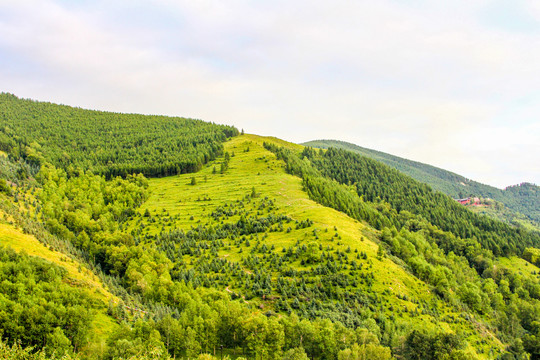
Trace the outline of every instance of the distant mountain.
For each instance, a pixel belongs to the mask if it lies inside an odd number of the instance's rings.
[[[540,223],[540,187],[534,184],[526,183],[508,187],[503,190],[471,180],[449,171],[426,164],[406,159],[386,153],[361,147],[351,143],[335,140],[313,140],[301,145],[325,149],[332,147],[352,151],[386,164],[416,179],[429,185],[434,189],[442,192],[454,198],[464,198],[470,196],[475,196],[493,199],[503,203],[508,208],[524,215],[536,224]]]

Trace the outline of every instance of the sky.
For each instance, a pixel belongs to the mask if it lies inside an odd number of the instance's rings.
[[[523,182],[540,183],[540,0],[452,0],[396,0],[358,1],[278,0],[274,1],[140,0],[0,0],[0,91],[12,93],[20,97],[109,111],[180,116],[233,125],[250,133],[273,136],[294,142],[322,139],[337,139],[444,168],[474,180],[501,188]]]

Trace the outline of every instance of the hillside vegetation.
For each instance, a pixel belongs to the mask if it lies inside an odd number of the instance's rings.
[[[20,99],[11,94],[0,93],[0,150],[7,152],[15,158],[23,158],[31,165],[38,166],[45,161],[66,169],[80,169],[88,170],[111,177],[136,173],[141,173],[148,176],[164,176],[196,171],[204,164],[222,153],[222,144],[227,138],[238,134],[238,130],[229,126],[217,125],[197,120],[175,117],[138,115],[94,111],[42,102]]]
[[[523,359],[540,357],[540,270],[536,265],[540,238],[538,234],[472,213],[439,192],[379,162],[342,150],[320,151],[272,138],[232,133],[216,141],[218,153],[171,177],[158,172],[152,177],[130,172],[116,176],[114,172],[100,171],[94,162],[56,162],[45,147],[77,152],[56,139],[46,146],[35,130],[23,142],[42,144],[37,160],[10,147],[7,157],[0,156],[0,243],[11,248],[0,249],[0,285],[5,290],[0,297],[0,355],[13,356],[31,352],[46,359],[64,355],[89,359],[121,359],[218,358],[343,360],[350,359]],[[19,144],[18,134],[3,132],[6,143]],[[62,115],[59,119],[71,130],[76,118]],[[47,103],[47,108],[61,113],[67,108]],[[162,138],[156,137],[152,146],[159,149]],[[186,154],[198,150],[186,144]],[[108,127],[96,125],[97,134]]]
[[[113,296],[104,286],[94,273],[81,264],[76,260],[60,252],[49,248],[39,241],[33,236],[28,234],[24,234],[21,230],[4,221],[0,226],[0,245],[11,248],[30,256],[39,257],[57,265],[65,269],[72,283],[85,288],[93,295],[106,303],[110,300],[117,301],[118,299]],[[5,218],[10,218],[6,214],[0,211],[0,217]]]
[[[468,179],[462,176],[440,168],[374,150],[365,148],[346,142],[334,140],[316,140],[303,143],[303,145],[318,148],[327,149],[331,147],[351,151],[381,162],[419,181],[427,184],[432,188],[446,194],[455,199],[474,196],[493,199],[503,203],[510,209],[525,216],[537,226],[540,224],[540,190],[538,186],[527,183],[511,186],[503,190]],[[521,216],[514,214],[503,218],[510,221]]]
[[[405,211],[419,216],[434,225],[463,239],[476,237],[484,248],[491,250],[495,255],[521,253],[528,246],[540,243],[540,235],[519,229],[515,229],[503,223],[471,213],[447,196],[433,191],[427,186],[385,165],[352,152],[331,148],[323,153],[306,148],[302,154],[322,176],[353,187],[358,195],[363,197],[364,201],[376,203],[381,201],[390,205],[400,215]],[[408,219],[401,216],[386,216],[386,219],[374,218],[370,217],[372,224],[379,229],[383,226],[394,226],[401,228]],[[298,169],[303,173],[307,170]]]
[[[14,220],[7,214],[0,211],[0,260],[0,283],[3,295],[0,300],[0,327],[4,332],[6,343],[18,340],[23,347],[31,345],[41,347],[45,344],[46,354],[51,355],[55,352],[59,354],[70,353],[72,349],[83,355],[102,354],[106,339],[116,327],[116,320],[107,314],[108,303],[118,303],[119,299],[111,294],[94,274],[76,259],[47,247],[33,236],[26,234],[11,224]],[[15,353],[11,356],[5,359],[16,358]]]

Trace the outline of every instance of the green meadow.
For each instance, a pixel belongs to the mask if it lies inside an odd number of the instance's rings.
[[[254,243],[264,244],[275,253],[281,254],[291,247],[313,244],[331,253],[363,254],[367,257],[358,261],[364,265],[365,273],[371,274],[372,279],[368,285],[363,283],[346,287],[351,291],[361,290],[376,295],[379,311],[395,318],[397,324],[411,328],[441,330],[463,334],[471,347],[481,350],[480,356],[488,358],[502,350],[503,346],[481,321],[469,322],[460,317],[460,311],[447,305],[431,293],[429,286],[415,277],[394,259],[378,256],[378,231],[340,212],[311,201],[303,190],[301,179],[286,173],[282,162],[263,147],[263,142],[274,142],[281,146],[286,146],[294,150],[302,150],[301,146],[270,138],[251,135],[242,135],[225,142],[225,149],[230,155],[228,170],[220,172],[223,157],[207,164],[200,172],[169,177],[149,179],[151,197],[139,208],[139,215],[127,225],[126,229],[152,243],[152,239],[168,232],[181,230],[186,231],[202,226],[209,227],[238,222],[242,216],[264,217],[273,214],[288,217],[291,221],[283,223],[281,231],[276,227],[252,237],[249,246],[229,238],[225,239],[215,256],[229,263],[243,264],[246,257],[253,253]],[[279,311],[275,300],[281,295],[274,291],[263,297],[252,296],[249,301],[263,311]],[[246,290],[242,281],[232,276],[211,284],[228,292],[237,292],[241,297]],[[187,271],[200,263],[199,257],[184,254],[180,261]],[[309,272],[312,266],[297,259],[286,264],[288,269]],[[215,217],[216,209],[231,209],[232,215],[224,217]],[[297,228],[296,224],[311,220],[313,225],[305,228]],[[275,270],[270,273],[274,283],[281,274]],[[254,270],[242,264],[243,271],[251,274]],[[318,277],[317,281],[324,281],[324,277]],[[437,309],[434,313],[426,308]]]

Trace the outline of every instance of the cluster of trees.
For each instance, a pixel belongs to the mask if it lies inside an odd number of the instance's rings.
[[[130,328],[123,324],[109,339],[110,357],[126,357],[140,352],[146,347],[161,347],[172,356],[177,358],[181,357],[194,358],[199,354],[204,353],[220,356],[223,350],[229,355],[261,359],[282,359],[289,352],[293,351],[304,358],[337,359],[343,351],[347,352],[356,349],[360,352],[366,352],[365,347],[369,344],[370,350],[382,353],[379,359],[391,359],[391,352],[387,347],[381,346],[376,336],[365,328],[349,329],[340,324],[325,320],[308,321],[295,315],[278,317],[265,315],[258,311],[250,310],[241,302],[229,300],[224,294],[213,291],[196,291],[184,286],[184,293],[179,296],[179,310],[161,317],[136,321]]]
[[[398,233],[395,228],[391,229],[386,228],[382,231],[381,240],[388,245],[387,252],[396,256],[405,261],[417,277],[432,285],[435,292],[449,303],[460,303],[473,313],[489,317],[495,314],[492,324],[498,329],[500,337],[512,345],[514,352],[519,353],[522,348],[532,354],[538,354],[540,343],[540,324],[532,319],[540,318],[540,282],[532,277],[524,276],[494,263],[493,259],[479,249],[469,248],[474,256],[470,261],[465,257],[451,252],[447,254],[437,245],[437,239],[444,239],[441,246],[453,240],[452,234],[446,234],[425,223],[403,228]]]
[[[446,195],[433,191],[426,185],[412,179],[389,167],[375,161],[347,151],[331,148],[322,153],[306,147],[302,155],[309,159],[315,168],[319,170],[323,176],[337,181],[341,184],[355,185],[357,193],[366,201],[371,202],[383,201],[391,205],[397,212],[408,211],[424,218],[437,227],[463,238],[477,237],[483,247],[490,250],[496,255],[521,254],[525,247],[536,244],[540,244],[540,235],[520,229],[516,229],[503,223],[469,212]],[[400,227],[405,224],[395,224]]]
[[[306,147],[299,157],[285,149],[267,145],[268,149],[275,152],[286,161],[288,171],[301,176],[304,180],[304,186],[313,198],[324,204],[345,212],[354,217],[368,222],[378,229],[390,225],[401,229],[410,218],[409,213],[423,219],[443,230],[465,239],[474,237],[481,246],[499,256],[520,255],[527,246],[537,246],[540,242],[540,234],[522,229],[518,229],[498,221],[472,213],[442,193],[435,192],[425,185],[381,163],[348,151],[330,148],[325,152]],[[346,190],[354,189],[358,197],[347,195]],[[378,211],[383,217],[376,215],[374,211],[364,210],[372,208]],[[337,186],[337,184],[347,185],[348,188]],[[333,186],[331,180],[336,182]]]
[[[42,102],[20,99],[11,94],[0,93],[0,149],[16,159],[23,158],[31,165],[40,165],[45,161],[66,169],[70,166],[77,167],[104,175],[108,178],[140,173],[149,176],[164,176],[197,171],[207,162],[214,159],[223,152],[222,142],[239,133],[236,128],[185,118],[114,113],[88,110]]]
[[[540,249],[536,248],[526,248],[523,254],[523,258],[531,263],[536,265],[540,267]]]
[[[67,270],[41,259],[17,253],[10,249],[0,247],[0,335],[8,343],[18,342],[22,347],[33,346],[39,348],[46,347],[48,355],[55,351],[59,353],[73,353],[87,343],[92,318],[98,308],[104,308],[105,304],[98,304],[82,290],[66,284]]]
[[[427,184],[434,189],[442,192],[454,198],[462,198],[471,193],[480,194],[487,196],[493,192],[500,192],[500,190],[486,185],[480,184],[448,171],[429,165],[406,159],[386,153],[361,147],[357,145],[342,141],[334,140],[316,140],[304,143],[303,145],[314,148],[325,149],[332,148],[350,151],[385,164],[423,183]]]
[[[120,236],[119,229],[120,225],[133,215],[135,211],[148,196],[148,180],[141,175],[129,175],[124,179],[117,177],[108,181],[103,176],[95,175],[88,171],[68,172],[45,163],[35,177],[41,186],[38,195],[41,205],[36,211],[53,233],[71,241],[81,247],[89,248],[91,240],[100,242],[111,241]]]
[[[494,199],[504,202],[505,205],[527,216],[537,224],[540,224],[540,187],[534,184],[528,183],[524,183],[507,187],[503,192],[505,198],[494,197]]]
[[[381,152],[364,148],[347,142],[332,140],[317,140],[305,143],[306,146],[325,149],[332,148],[347,150],[385,164],[423,183],[427,184],[435,190],[442,192],[455,199],[471,196],[490,198],[503,203],[512,211],[514,217],[519,213],[524,214],[527,218],[535,223],[540,225],[540,194],[539,187],[533,184],[527,183],[508,187],[503,190],[471,180],[451,172],[429,165],[409,160]]]
[[[26,162],[22,160],[18,160],[10,159],[5,156],[0,156],[0,178],[10,183],[16,184],[20,184],[30,176],[34,176],[39,170],[39,166],[31,166]]]

